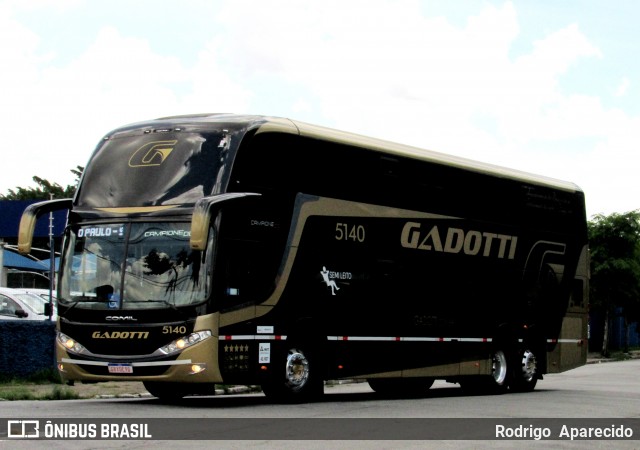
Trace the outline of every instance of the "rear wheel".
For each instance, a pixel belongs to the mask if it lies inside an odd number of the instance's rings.
[[[278,401],[307,401],[321,396],[323,392],[323,381],[320,375],[318,360],[308,345],[295,345],[290,347],[286,354],[280,360],[275,362],[274,371],[269,380],[262,385],[263,392],[269,397]]]
[[[535,387],[539,377],[538,366],[535,354],[529,349],[526,348],[517,352],[514,359],[512,379],[510,385],[511,389],[517,392],[527,392],[532,391]]]

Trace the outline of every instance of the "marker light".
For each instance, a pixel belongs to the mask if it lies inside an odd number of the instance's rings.
[[[206,365],[204,364],[193,364],[191,367],[191,374],[197,374],[202,372],[206,370]]]
[[[183,337],[179,338],[164,346],[158,349],[160,352],[167,355],[183,350],[191,346],[212,336],[211,330],[205,330],[203,331],[199,331]]]
[[[58,332],[57,339],[60,344],[68,350],[75,353],[82,353],[85,349],[84,347],[73,339],[63,333]]]

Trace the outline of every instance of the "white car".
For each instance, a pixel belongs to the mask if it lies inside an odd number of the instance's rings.
[[[15,288],[16,290],[21,291],[27,292],[31,294],[34,294],[41,298],[44,303],[49,303],[49,289],[27,288]],[[53,308],[53,315],[51,320],[56,320],[58,317],[58,300],[56,297],[56,292],[54,288],[52,296],[51,294],[51,304]]]
[[[42,299],[43,303],[48,304],[50,301],[50,289],[32,288],[15,288],[16,291],[21,291],[36,295]],[[52,320],[57,320],[57,303],[56,292],[57,291],[53,290],[53,295],[51,296],[52,300],[52,304],[53,312]]]
[[[49,316],[44,315],[45,307],[45,300],[38,295],[28,292],[23,289],[17,289],[2,287],[0,289],[0,320],[25,320],[29,321],[34,320],[38,321],[49,320]]]

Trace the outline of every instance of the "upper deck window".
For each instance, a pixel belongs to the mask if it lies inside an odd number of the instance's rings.
[[[230,137],[223,132],[211,134],[179,132],[165,132],[123,136],[106,140],[95,152],[86,169],[76,203],[82,207],[120,207],[192,204],[202,197],[216,193],[230,141]]]

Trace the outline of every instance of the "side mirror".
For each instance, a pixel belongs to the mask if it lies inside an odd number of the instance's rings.
[[[28,206],[24,211],[20,220],[18,236],[18,249],[20,254],[29,254],[31,251],[33,236],[37,219],[41,216],[46,213],[64,209],[70,210],[72,206],[72,199],[56,199],[35,203]]]

